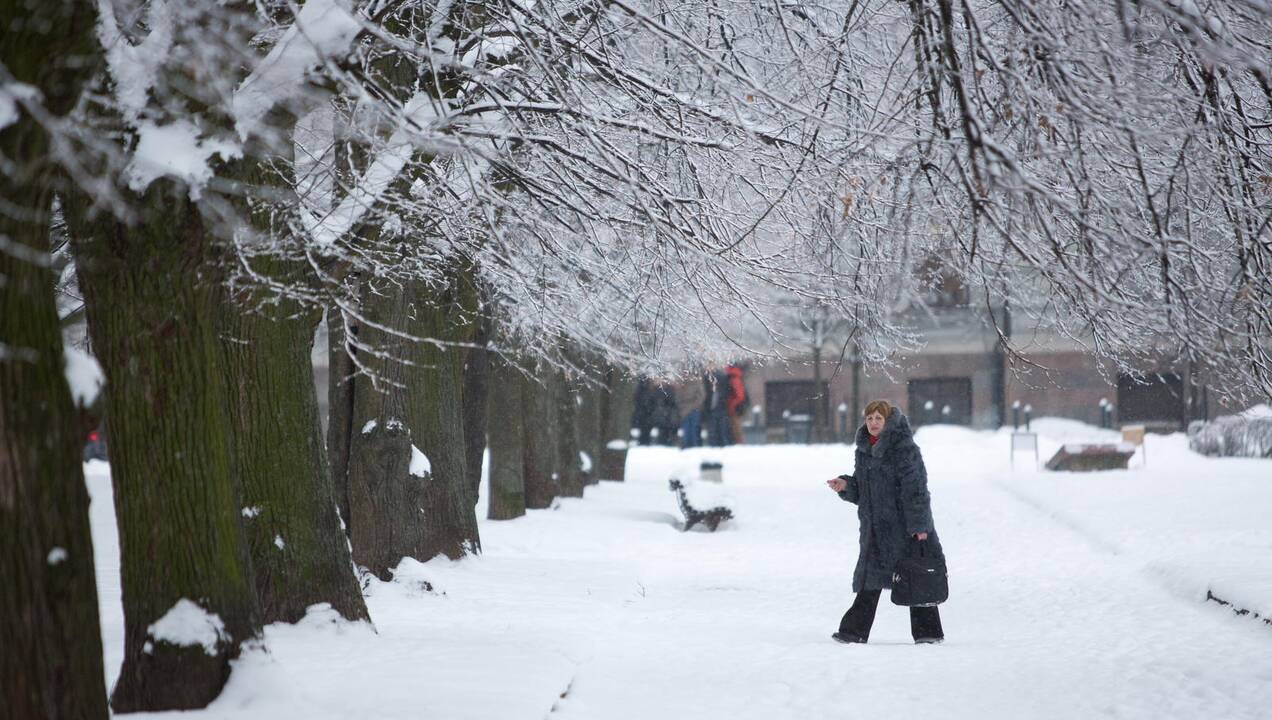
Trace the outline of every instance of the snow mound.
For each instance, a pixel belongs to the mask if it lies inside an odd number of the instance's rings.
[[[983,434],[969,428],[961,426],[944,424],[933,424],[920,427],[915,433],[915,441],[921,445],[925,443],[932,443],[953,444],[977,441],[983,438]]]
[[[431,463],[428,457],[418,447],[413,444],[411,447],[411,459],[409,469],[409,474],[413,476],[424,478],[431,474]]]
[[[1272,407],[1267,404],[1258,404],[1247,409],[1239,414],[1246,419],[1272,418]]]
[[[1190,449],[1200,454],[1210,456],[1272,458],[1272,414],[1265,414],[1266,405],[1259,405],[1239,415],[1218,417],[1212,422],[1196,421],[1190,424],[1188,430]]]
[[[195,603],[185,598],[180,598],[169,611],[147,628],[147,635],[155,640],[179,646],[201,646],[208,655],[215,656],[218,643],[227,642],[230,638],[221,619],[214,613],[210,613]]]

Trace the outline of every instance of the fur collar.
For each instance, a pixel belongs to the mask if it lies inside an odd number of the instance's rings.
[[[902,412],[894,409],[893,414],[888,418],[876,444],[871,446],[868,439],[868,434],[864,422],[858,429],[856,439],[857,449],[877,457],[881,457],[889,450],[893,448],[901,448],[914,444],[913,437],[913,431],[907,418]]]

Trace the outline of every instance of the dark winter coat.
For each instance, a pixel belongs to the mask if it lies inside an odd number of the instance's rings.
[[[858,505],[860,550],[852,585],[854,592],[890,588],[893,569],[914,533],[927,532],[929,548],[940,554],[944,554],[933,524],[925,467],[908,420],[904,414],[895,410],[887,420],[876,444],[871,447],[864,424],[859,428],[856,438],[856,466],[854,476],[840,476],[848,482],[840,497]]]
[[[680,415],[673,386],[666,384],[657,384],[650,390],[651,400],[650,405],[649,424],[654,427],[664,429],[678,426],[680,422]]]
[[[656,399],[653,384],[650,379],[642,377],[638,380],[635,391],[631,428],[649,428],[656,424],[654,420]]]
[[[703,407],[703,415],[707,417],[715,415],[727,415],[727,400],[729,384],[729,376],[723,368],[705,372],[703,379],[704,396]]]

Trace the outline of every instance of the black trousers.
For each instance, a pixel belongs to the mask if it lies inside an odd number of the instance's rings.
[[[863,590],[857,594],[853,604],[841,619],[839,632],[860,637],[863,641],[868,639],[874,620],[882,590]],[[915,640],[923,639],[943,638],[943,634],[938,607],[909,607],[912,635]]]

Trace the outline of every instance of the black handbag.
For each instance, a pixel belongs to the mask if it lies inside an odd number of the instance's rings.
[[[948,577],[946,564],[943,555],[934,551],[927,542],[911,538],[905,555],[896,562],[892,578],[891,600],[895,605],[914,607],[936,606],[948,598]]]

